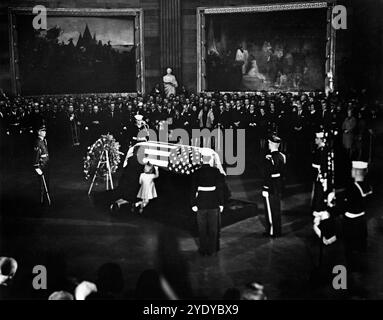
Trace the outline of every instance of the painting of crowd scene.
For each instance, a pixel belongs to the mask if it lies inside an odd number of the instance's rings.
[[[217,14],[206,15],[206,73],[207,91],[301,91],[323,91],[325,82],[326,30],[326,9],[308,9],[287,11]]]
[[[20,15],[17,18],[17,44],[19,60],[19,75],[21,87],[21,94],[28,95],[52,94],[101,93],[136,92],[136,75],[134,33],[134,20],[129,17],[84,17],[48,16],[48,23],[47,30],[34,30],[32,22],[32,16]]]

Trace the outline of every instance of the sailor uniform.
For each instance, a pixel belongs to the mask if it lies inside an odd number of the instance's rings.
[[[265,208],[266,222],[266,233],[271,236],[277,236],[281,235],[281,196],[283,183],[282,182],[286,160],[286,156],[282,153],[278,151],[275,151],[265,156],[264,173],[264,178],[263,195]]]
[[[355,182],[348,186],[346,190],[345,205],[345,209],[343,223],[343,234],[346,247],[350,250],[365,251],[367,246],[367,223],[365,214],[366,212],[366,205],[368,196],[372,194],[372,188],[367,182],[363,181],[364,182]]]

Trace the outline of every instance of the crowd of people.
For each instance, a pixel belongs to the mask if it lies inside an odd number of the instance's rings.
[[[136,132],[134,115],[140,114],[149,127],[158,130],[164,123],[168,124],[170,130],[174,128],[185,128],[189,133],[193,129],[245,129],[247,138],[246,151],[257,153],[265,151],[267,135],[275,132],[282,140],[281,151],[303,159],[309,154],[313,146],[314,134],[319,128],[337,135],[340,144],[350,157],[356,160],[368,160],[371,154],[370,142],[371,136],[371,123],[376,118],[379,107],[377,102],[368,101],[365,96],[354,96],[346,97],[336,94],[327,97],[321,94],[266,93],[250,94],[190,94],[185,90],[176,95],[164,96],[161,90],[155,89],[146,96],[130,96],[98,95],[84,96],[8,97],[4,95],[0,97],[1,135],[12,157],[15,151],[15,146],[29,146],[41,122],[46,124],[50,145],[54,147],[81,144],[84,148],[95,142],[101,134],[110,133],[119,141],[125,152]]]
[[[146,96],[104,95],[28,97],[9,97],[3,94],[0,98],[0,110],[2,151],[9,159],[25,153],[25,147],[32,144],[37,132],[47,129],[49,143],[53,150],[68,147],[86,148],[97,140],[101,134],[111,133],[121,144],[124,152],[136,141],[138,129],[136,120],[144,121],[151,129],[160,130],[166,123],[170,129],[183,128],[189,132],[193,129],[225,129],[246,129],[246,153],[253,155],[266,155],[266,159],[272,162],[269,174],[271,178],[277,175],[274,171],[275,159],[267,154],[270,144],[276,143],[275,153],[280,147],[282,163],[286,164],[286,154],[290,161],[298,165],[315,163],[308,159],[316,147],[322,148],[315,140],[331,137],[332,144],[327,145],[337,154],[341,154],[348,158],[348,162],[357,160],[364,165],[371,161],[372,153],[373,122],[377,117],[380,105],[367,99],[368,95],[346,96],[335,94],[328,96],[318,93],[271,93],[263,92],[251,94],[227,93],[198,94],[190,93],[183,89],[175,95],[164,93],[157,85],[152,92]],[[114,298],[120,294],[98,289],[104,287],[101,283],[79,282],[72,284],[72,291],[68,290],[54,292],[49,299],[67,299]],[[158,286],[158,295],[149,298],[177,299],[176,294],[157,271],[151,270],[143,274],[137,285],[136,294],[140,298],[145,298],[148,286]],[[4,260],[6,264],[5,269],[1,269],[3,285],[10,281],[16,272],[13,260]],[[229,289],[225,297],[247,299],[238,289]],[[252,296],[255,291],[260,292],[259,285],[247,286],[246,295]],[[213,184],[209,181],[205,183],[199,183],[198,190],[209,191]],[[272,195],[265,184],[263,193],[266,200],[272,202]],[[272,236],[280,235],[280,230],[271,231]],[[142,196],[143,202],[155,195],[155,191],[150,197]],[[212,210],[192,207],[193,211],[203,210]],[[40,139],[46,147],[45,135]],[[182,144],[194,144],[192,139]],[[212,254],[206,244],[207,255]],[[216,203],[222,213],[221,203]],[[148,169],[148,173],[159,176]],[[254,296],[265,298],[263,294]],[[116,283],[123,283],[118,281],[111,286],[116,287]],[[204,140],[197,142],[203,145]],[[280,206],[279,195],[277,201]],[[278,209],[276,214],[280,216]]]

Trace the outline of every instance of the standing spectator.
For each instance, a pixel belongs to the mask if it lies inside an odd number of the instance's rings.
[[[102,132],[102,115],[97,105],[94,105],[92,114],[90,115],[89,122],[89,129],[90,143],[94,143],[97,139],[99,139]]]
[[[200,129],[206,129],[210,130],[213,128],[214,122],[214,114],[212,108],[205,104],[203,108],[204,109],[201,109],[198,115],[198,117]],[[203,138],[203,147],[209,147],[209,141],[206,140],[208,139]]]
[[[343,146],[345,150],[348,157],[351,157],[352,147],[353,147],[354,135],[357,123],[356,119],[353,115],[353,111],[350,107],[347,111],[347,116],[342,125],[343,137]]]
[[[293,138],[293,153],[297,160],[298,159],[303,160],[301,156],[302,156],[305,150],[304,146],[305,142],[306,128],[306,123],[307,121],[305,113],[302,107],[302,105],[300,101],[296,101],[296,107],[293,112],[292,118]]]
[[[113,103],[109,105],[108,109],[105,114],[104,119],[104,128],[105,126],[104,132],[112,134],[115,139],[120,140],[121,124],[122,123],[120,113],[117,109],[116,111],[115,104]]]
[[[263,107],[262,107],[259,109],[260,113],[258,123],[259,132],[260,144],[260,148],[261,152],[264,152],[266,148],[266,138],[268,134],[268,117]]]

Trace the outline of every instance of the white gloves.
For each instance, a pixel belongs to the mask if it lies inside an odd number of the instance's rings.
[[[40,168],[36,168],[38,169],[35,169],[36,173],[41,176],[43,173],[41,169]]]
[[[327,199],[327,203],[329,207],[333,207],[334,205],[335,196],[335,192],[330,192],[328,195]]]
[[[268,196],[269,198],[269,192],[267,191],[262,191],[262,196],[267,198]]]
[[[193,212],[197,212],[198,211],[198,207],[197,206],[193,206],[192,209]],[[222,213],[224,208],[223,206],[219,206],[220,213]]]
[[[323,179],[322,183],[324,191],[328,190],[327,189],[327,180]]]

